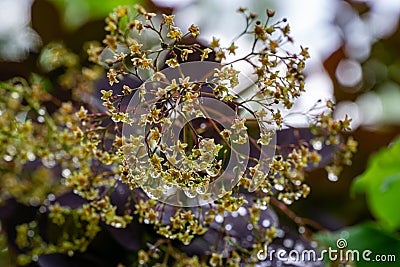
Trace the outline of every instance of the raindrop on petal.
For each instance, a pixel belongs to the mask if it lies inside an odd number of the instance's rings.
[[[279,184],[275,184],[274,186],[276,190],[281,191],[284,189],[283,185]]]
[[[197,193],[187,189],[182,190],[184,191],[185,195],[189,198],[195,198],[197,195]]]
[[[196,190],[197,193],[201,195],[205,194],[206,192],[207,191],[205,186],[200,186],[202,187],[197,187]]]
[[[331,172],[329,172],[328,175],[328,179],[333,182],[339,181],[338,180],[338,176]]]

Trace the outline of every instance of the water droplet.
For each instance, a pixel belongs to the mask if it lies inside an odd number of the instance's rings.
[[[314,141],[313,140],[312,145],[315,150],[321,150],[322,148],[322,142],[318,140]]]
[[[151,192],[150,191],[144,190],[148,197],[152,199],[157,199],[155,195]]]
[[[34,153],[30,152],[28,152],[27,155],[28,160],[32,162],[33,161],[37,158],[36,157]]]
[[[328,175],[328,180],[329,180],[333,182],[339,181],[338,180],[338,176],[331,172],[329,172]]]
[[[209,176],[214,177],[218,175],[219,174],[219,170],[213,167],[211,168],[206,168],[206,172]]]
[[[261,205],[258,205],[258,208],[261,210],[267,210],[268,206],[268,203],[265,201],[264,201],[259,204]]]
[[[292,239],[284,239],[283,244],[285,247],[290,248],[292,247],[294,243]]]
[[[201,186],[196,188],[196,192],[201,195],[205,194],[207,191],[205,186]]]
[[[270,220],[266,219],[262,221],[262,225],[263,227],[268,228],[271,224]]]
[[[267,206],[261,204],[257,204],[256,207],[261,210],[266,210],[267,208]]]
[[[305,248],[303,244],[299,242],[296,242],[295,246],[294,247],[295,250],[299,252],[302,252]]]
[[[155,172],[151,172],[150,176],[155,179],[159,178],[161,174],[162,173],[158,172],[154,171]]]
[[[226,231],[228,231],[232,230],[232,225],[230,224],[226,224],[225,227]]]
[[[172,185],[169,183],[165,183],[164,185],[163,183],[163,188],[168,190],[168,189],[172,188]]]
[[[195,198],[197,195],[198,194],[194,191],[192,191],[188,189],[185,189],[183,190],[185,194],[188,198]]]
[[[290,205],[294,202],[292,200],[286,197],[285,196],[282,200],[284,204],[289,205]]]
[[[300,226],[298,230],[298,231],[300,234],[304,234],[306,229],[305,228],[304,226]]]
[[[32,230],[29,230],[27,233],[27,234],[29,237],[33,237],[35,234],[36,233]]]
[[[8,154],[10,154],[12,156],[16,154],[17,152],[16,148],[14,147],[16,146],[8,145],[6,149]]]
[[[280,184],[275,184],[274,186],[276,190],[281,191],[284,189],[284,186]]]
[[[240,207],[237,212],[238,212],[239,215],[243,217],[244,216],[248,213],[247,212],[246,208],[242,207]]]
[[[74,167],[75,168],[80,168],[81,165],[79,159],[77,157],[73,157],[72,159]]]
[[[247,228],[250,232],[253,228],[253,225],[252,224],[248,224],[247,227]]]
[[[218,214],[217,214],[215,218],[215,221],[218,223],[222,223],[224,221],[224,217],[222,215]]]
[[[256,171],[254,175],[252,180],[254,184],[258,187],[265,179],[266,178],[265,173],[260,171]]]
[[[37,120],[39,123],[44,123],[45,121],[44,117],[43,116],[39,116],[38,115]]]
[[[30,205],[35,206],[35,207],[40,205],[40,199],[37,197],[31,197],[29,201]]]
[[[119,223],[115,223],[112,225],[116,228],[121,228],[122,226],[122,224],[118,222]]]
[[[13,157],[9,155],[5,155],[4,154],[3,159],[8,162],[12,161]]]
[[[53,159],[43,158],[42,160],[42,164],[47,168],[52,168],[56,165],[56,161]]]
[[[285,232],[281,229],[278,229],[277,232],[277,237],[282,238],[285,236]]]

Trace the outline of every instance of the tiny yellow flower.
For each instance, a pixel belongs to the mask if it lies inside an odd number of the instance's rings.
[[[235,52],[238,47],[234,45],[234,44],[233,42],[229,48],[228,47],[229,54],[234,54],[235,56]]]
[[[168,60],[167,59],[166,64],[172,68],[174,68],[180,65],[179,64],[179,63],[177,59],[176,58],[172,58]]]
[[[126,6],[122,6],[124,7],[118,7],[115,11],[115,12],[119,18],[120,18],[124,16],[128,13],[128,7]]]
[[[219,41],[220,40],[214,37],[213,38],[213,39],[211,43],[210,42],[210,46],[214,49],[218,48],[220,46]]]
[[[141,62],[141,67],[144,69],[150,69],[151,66],[150,65],[152,61],[151,59],[146,58],[142,58],[140,62]]]
[[[167,15],[163,14],[165,24],[174,26],[174,24],[173,20],[175,16],[176,15]]]
[[[182,60],[185,61],[188,59],[188,55],[194,52],[192,51],[194,50],[188,49],[183,49],[181,55]]]
[[[175,40],[179,40],[181,39],[183,35],[182,34],[182,30],[181,32],[180,28],[171,26],[170,29],[170,30],[167,35],[167,37],[169,37]]]
[[[107,74],[107,76],[109,80],[109,82],[111,86],[115,83],[119,83],[119,80],[117,78],[118,74],[117,73],[114,69],[110,69]]]
[[[205,48],[202,53],[201,57],[201,61],[202,61],[208,58],[209,53],[213,52],[212,51],[211,49],[207,48]]]
[[[198,26],[197,26],[193,24],[188,28],[188,29],[190,33],[191,33],[193,37],[197,37],[200,33]]]
[[[143,45],[144,44],[139,44],[135,39],[132,44],[129,48],[131,52],[132,55],[139,54],[140,52],[140,50]]]

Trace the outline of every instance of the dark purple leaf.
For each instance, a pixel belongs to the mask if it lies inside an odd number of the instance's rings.
[[[99,258],[94,255],[84,254],[78,254],[71,257],[63,254],[56,253],[52,254],[44,255],[40,256],[38,262],[40,267],[85,267],[89,266],[98,267],[109,267],[110,265],[103,261]]]
[[[84,204],[88,202],[87,200],[72,192],[68,192],[56,198],[52,203],[56,203],[57,202],[62,206],[66,206],[72,208],[70,209],[75,209],[80,207]]]
[[[286,129],[276,131],[277,139],[277,145],[282,147],[282,152],[290,153],[293,147],[294,146],[298,146],[303,144],[308,143],[315,137],[308,128],[297,128],[299,129],[291,128]],[[318,151],[321,156],[321,160],[317,167],[322,167],[329,163],[333,159],[334,147],[330,146],[326,146],[325,144],[321,144],[321,149]],[[307,169],[314,169],[316,166],[310,165]],[[309,146],[310,151],[314,150],[313,145]]]
[[[37,208],[23,205],[19,203],[14,199],[7,200],[5,205],[0,208],[0,216],[2,227],[5,231],[7,235],[8,243],[11,248],[16,251],[20,251],[15,243],[16,233],[16,226],[25,223],[32,221],[37,213]]]

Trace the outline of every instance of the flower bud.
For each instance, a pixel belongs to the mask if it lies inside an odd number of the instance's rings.
[[[268,17],[273,17],[275,15],[275,11],[270,9],[268,9],[267,8],[266,13]]]

